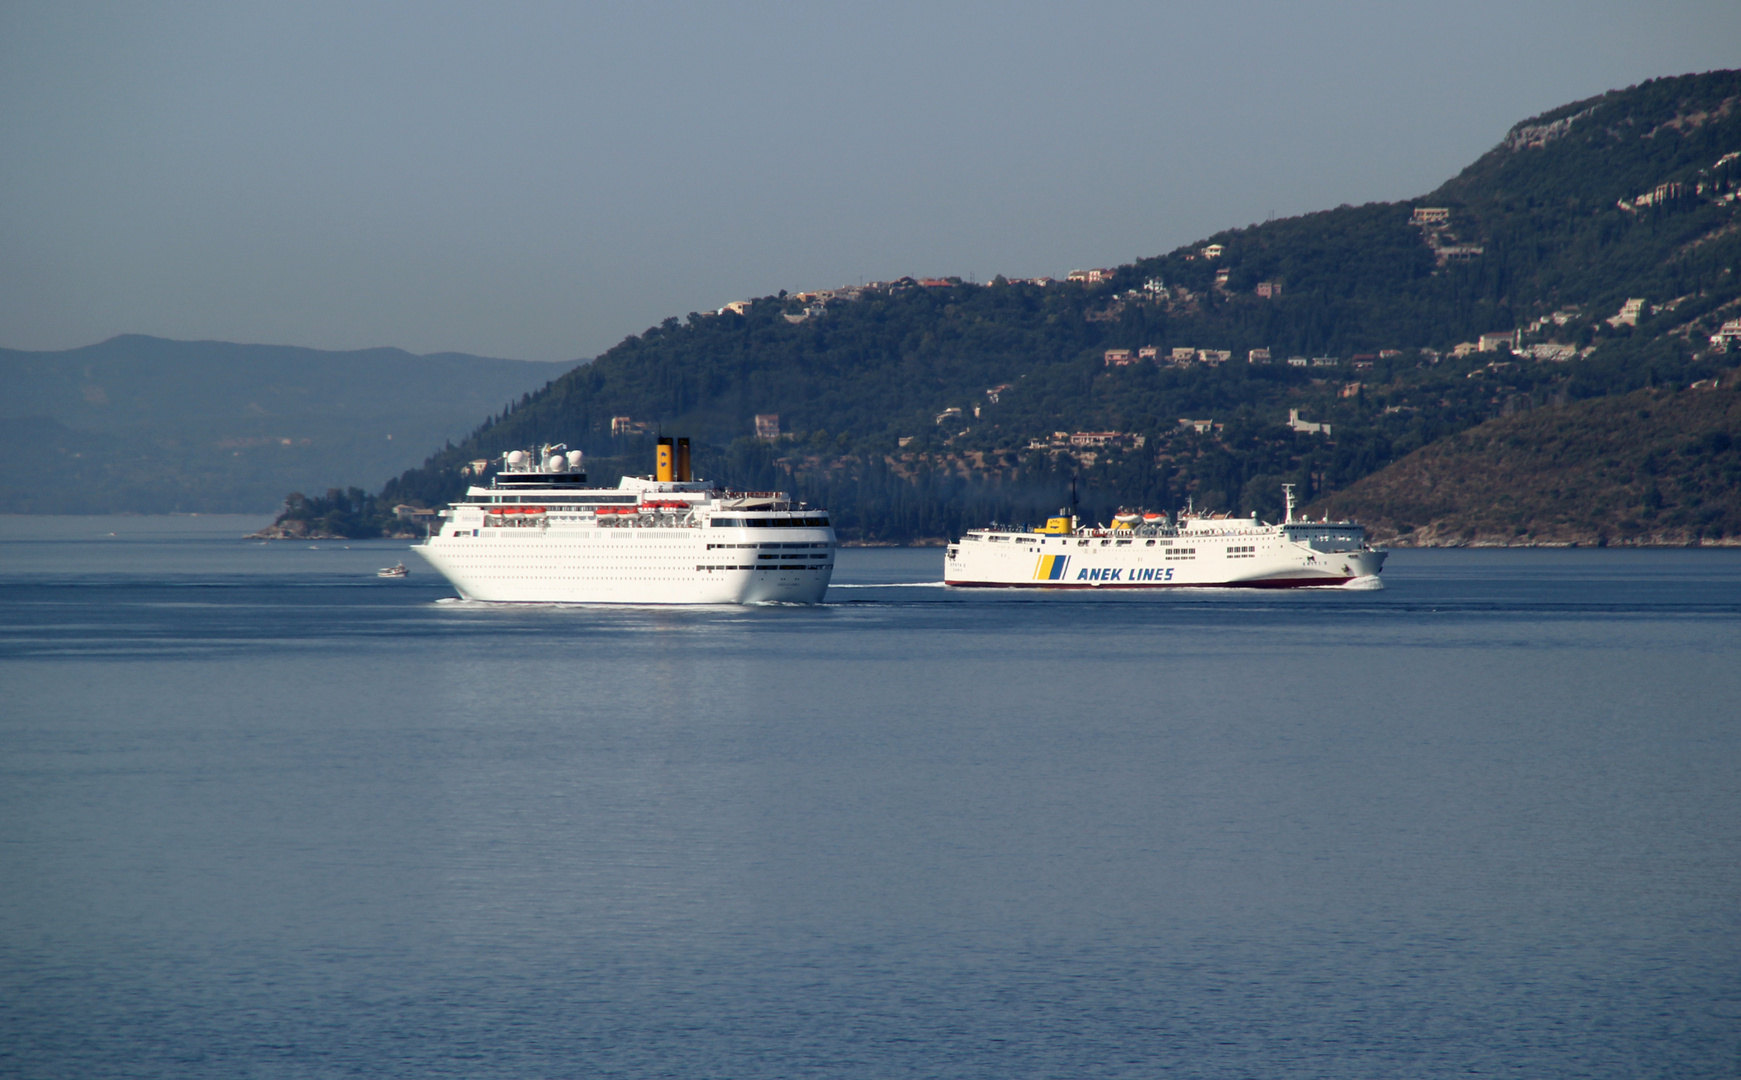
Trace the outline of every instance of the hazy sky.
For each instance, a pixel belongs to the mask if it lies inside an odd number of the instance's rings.
[[[909,275],[1056,275],[1160,252],[1218,229],[1345,203],[1408,198],[1436,187],[1531,113],[1650,77],[1741,65],[1741,2],[1686,3],[698,4],[0,3],[0,347],[58,350],[125,332],[338,348],[384,345],[553,361],[592,355],[662,319],[753,295]]]

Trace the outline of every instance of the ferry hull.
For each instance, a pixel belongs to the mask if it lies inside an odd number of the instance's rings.
[[[980,533],[951,546],[945,557],[944,584],[964,588],[1113,589],[1240,588],[1244,589],[1349,588],[1366,589],[1383,588],[1379,575],[1387,553],[1371,549],[1327,551],[1284,539],[1279,532],[1271,535],[1240,534],[1226,539],[1191,535],[1176,542],[1188,546],[1189,554],[1144,545],[1144,539],[1126,540],[1127,546],[1102,546],[1101,540],[1117,545],[1114,537],[1095,538],[1085,544],[1074,538],[1047,539]]]
[[[964,588],[1031,588],[1049,590],[1141,590],[1206,588],[1283,589],[1341,587],[1367,579],[1355,577],[1316,577],[1312,578],[1285,578],[1212,582],[1112,583],[1064,583],[973,581],[946,580],[945,585]]]

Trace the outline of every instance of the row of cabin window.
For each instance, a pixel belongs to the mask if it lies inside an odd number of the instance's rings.
[[[714,565],[697,565],[696,571],[729,570],[764,570],[775,569],[779,570],[800,569],[827,569],[832,567],[825,565],[821,566],[805,564],[756,565],[752,564],[716,564]]]

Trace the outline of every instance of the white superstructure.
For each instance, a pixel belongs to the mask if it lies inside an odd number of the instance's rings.
[[[972,530],[946,549],[944,584],[965,587],[1103,588],[1223,587],[1280,588],[1339,586],[1381,589],[1379,574],[1387,552],[1367,545],[1364,528],[1356,523],[1295,520],[1291,487],[1286,489],[1287,513],[1282,525],[1265,524],[1254,517],[1199,516],[1186,512],[1170,522],[1161,514],[1119,513],[1109,527],[1080,527],[1072,514],[1051,518],[1045,527],[1031,531],[995,527]]]
[[[468,600],[512,602],[664,604],[817,603],[823,598],[834,566],[835,535],[825,510],[808,508],[777,492],[735,492],[688,478],[687,441],[660,440],[659,472],[653,477],[624,477],[615,488],[587,487],[580,454],[559,446],[506,453],[488,486],[475,486],[441,514],[440,529],[414,548]]]

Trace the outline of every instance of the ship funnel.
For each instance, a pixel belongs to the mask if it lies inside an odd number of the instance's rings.
[[[673,442],[672,437],[659,437],[657,446],[656,469],[655,479],[659,482],[670,482],[674,479]]]
[[[683,482],[692,481],[690,440],[686,437],[679,437],[676,441],[676,480]]]

